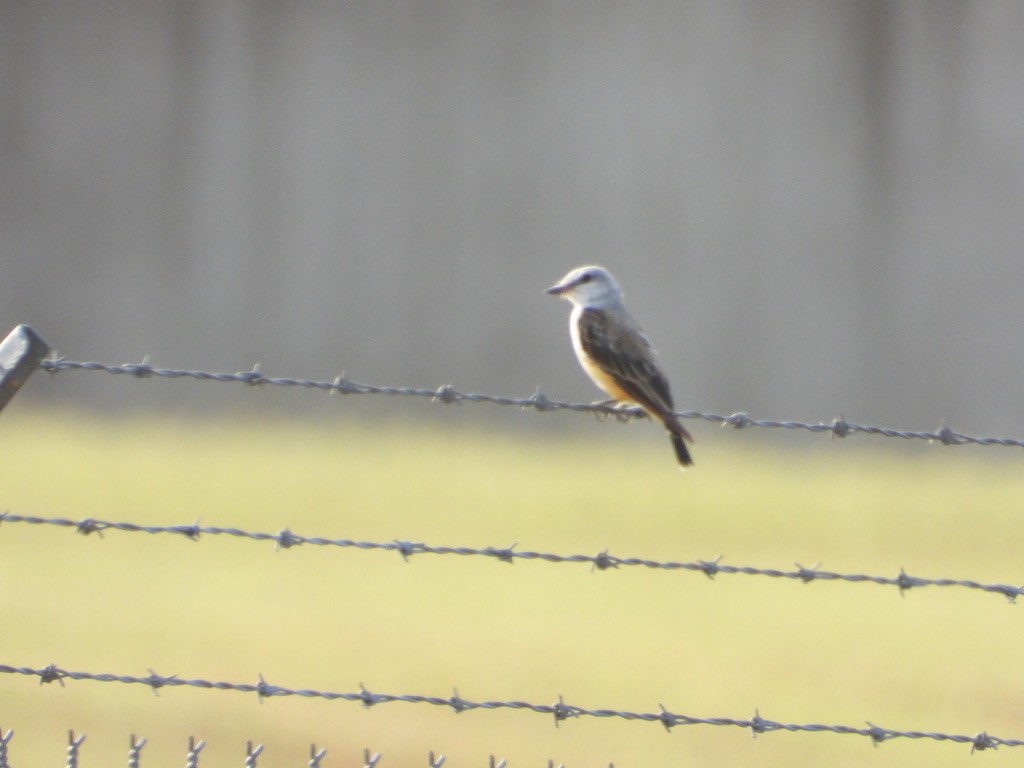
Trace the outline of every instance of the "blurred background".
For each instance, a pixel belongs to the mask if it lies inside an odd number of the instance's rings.
[[[1022,376],[1024,200],[1024,8],[1013,2],[833,2],[479,3],[475,2],[265,3],[224,0],[217,2],[0,2],[0,255],[0,325],[29,322],[60,352],[72,358],[133,363],[149,353],[157,366],[240,370],[259,361],[270,374],[332,378],[343,370],[358,381],[530,394],[536,386],[565,399],[597,396],[570,357],[565,326],[568,308],[541,293],[573,265],[600,262],[617,273],[637,317],[660,350],[681,407],[807,419],[849,418],[931,429],[943,418],[962,431],[1011,433],[1024,425],[1017,403]],[[76,375],[73,395],[98,406],[126,405],[102,383]]]
[[[617,274],[634,314],[658,347],[680,408],[814,421],[837,418],[902,428],[1022,437],[1024,226],[1024,3],[989,1],[679,0],[675,2],[77,2],[0,2],[0,333],[25,322],[68,359],[233,372],[259,364],[266,375],[423,387],[587,401],[601,397],[571,357],[565,305],[542,292],[575,265],[601,263]],[[586,566],[487,562],[305,547],[275,553],[271,544],[108,532],[104,538],[6,521],[0,528],[0,664],[253,682],[331,690],[463,696],[657,712],[658,702],[685,715],[764,718],[1022,738],[1022,674],[1012,663],[1024,632],[1024,614],[997,595],[940,587],[916,590],[623,569],[592,574]],[[0,417],[4,479],[0,511],[160,525],[192,523],[340,538],[584,553],[792,568],[793,560],[844,572],[1020,583],[1020,449],[933,446],[858,436],[841,440],[694,424],[696,469],[680,476],[660,430],[564,414],[205,383],[72,372],[35,376]],[[423,764],[428,749],[452,755],[452,765],[483,765],[492,752],[518,766],[721,764],[862,766],[1012,764],[1013,748],[971,758],[969,746],[904,740],[883,744],[825,734],[750,734],[734,729],[579,719],[556,728],[539,715],[283,700],[210,692],[69,681],[66,689],[7,674],[0,679],[0,727],[16,729],[12,764],[57,764],[69,727],[90,734],[82,757],[97,764],[122,761],[130,731],[152,739],[142,764],[180,765],[189,733],[210,742],[203,765],[239,764],[245,739],[268,743],[267,765],[301,764],[312,740],[332,750],[324,766],[355,766],[364,746],[386,754],[381,766]]]

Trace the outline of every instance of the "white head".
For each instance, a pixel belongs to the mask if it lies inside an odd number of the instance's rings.
[[[600,266],[583,266],[570,271],[555,285],[547,289],[546,293],[562,297],[579,306],[586,308],[597,308],[613,306],[621,304],[622,291],[612,274]]]

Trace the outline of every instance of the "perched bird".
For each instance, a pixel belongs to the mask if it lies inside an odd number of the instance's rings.
[[[570,318],[570,331],[574,350],[583,369],[598,386],[616,400],[639,405],[651,417],[661,422],[669,433],[680,466],[684,468],[694,464],[684,441],[694,439],[673,414],[673,402],[668,382],[658,365],[656,354],[649,341],[627,311],[622,301],[622,291],[613,276],[606,270],[597,266],[584,266],[571,271],[545,292],[567,299],[574,305]]]

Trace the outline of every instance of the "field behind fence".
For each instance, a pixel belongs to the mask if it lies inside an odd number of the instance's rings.
[[[559,403],[543,395],[477,397],[455,389],[367,387],[344,379],[284,379],[46,360],[31,382],[35,403],[12,401],[0,417],[6,471],[0,523],[0,614],[7,629],[0,661],[0,765],[399,765],[620,766],[699,764],[960,765],[969,760],[1000,766],[1020,759],[1024,722],[1019,670],[1022,490],[1019,440],[966,435],[937,423],[919,433],[846,421],[760,422],[756,417],[688,413],[697,436],[695,470],[678,473],[661,431],[643,420],[623,426],[586,417],[591,406]],[[72,375],[104,375],[129,403],[132,393],[157,381],[200,399],[206,386],[286,386],[323,398],[323,421],[313,424],[252,412],[210,419],[81,414],[60,403],[61,380]],[[401,422],[388,416],[389,396],[409,396],[459,418]],[[317,394],[324,389],[379,398],[379,419],[345,419],[345,398]],[[466,422],[464,409],[511,405],[484,427]],[[530,429],[540,419],[562,420],[566,434]],[[778,441],[776,429],[803,435],[799,444]]]

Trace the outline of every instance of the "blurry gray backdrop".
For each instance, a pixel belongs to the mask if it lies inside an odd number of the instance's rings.
[[[566,327],[568,306],[541,293],[573,265],[601,262],[617,273],[635,314],[660,350],[680,407],[812,420],[836,417],[929,429],[944,418],[961,431],[1021,435],[1024,369],[1024,4],[1018,2],[685,0],[669,2],[175,2],[4,2],[0,20],[0,331],[26,321],[70,359],[123,363],[151,355],[154,365],[235,371],[259,362],[267,374],[424,386],[452,383],[461,389],[527,396],[540,384],[550,398],[589,400],[599,396],[572,360]],[[93,374],[65,374],[25,395],[102,407],[131,405],[134,396]],[[180,404],[182,389],[145,386],[168,408]],[[205,386],[192,404],[230,402],[230,394]]]

